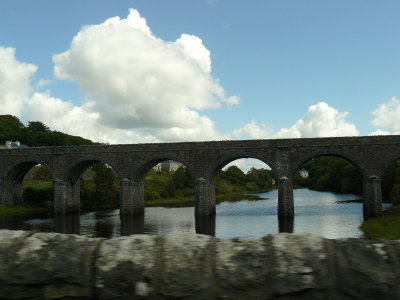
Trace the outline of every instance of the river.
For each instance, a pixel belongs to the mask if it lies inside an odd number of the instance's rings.
[[[255,238],[279,232],[297,232],[317,234],[329,238],[337,238],[362,237],[362,233],[358,228],[363,220],[361,196],[350,194],[337,194],[329,192],[319,192],[306,189],[295,189],[294,193],[295,217],[283,219],[277,218],[277,190],[256,194],[265,200],[244,200],[233,202],[224,202],[216,206],[217,215],[213,217],[194,218],[194,207],[173,208],[151,207],[145,208],[144,216],[131,216],[120,218],[118,209],[86,213],[79,215],[72,215],[65,217],[49,218],[45,216],[17,217],[6,217],[0,218],[0,229],[16,229],[42,231],[47,232],[52,231],[66,233],[74,233],[92,237],[102,237],[111,238],[126,235],[143,233],[148,234],[165,234],[193,232],[212,235],[222,238],[239,237],[248,237]]]

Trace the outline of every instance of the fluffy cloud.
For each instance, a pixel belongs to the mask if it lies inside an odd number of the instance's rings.
[[[223,105],[235,105],[238,101],[238,97],[228,97],[216,78],[211,75],[211,55],[199,37],[183,34],[174,42],[165,41],[154,36],[146,22],[137,11],[131,9],[127,18],[123,19],[116,17],[108,19],[102,24],[85,26],[73,39],[67,51],[53,56],[55,78],[76,82],[85,94],[84,102],[80,105],[58,98],[52,97],[50,91],[38,92],[53,80],[40,80],[33,85],[32,76],[37,70],[36,66],[18,61],[15,57],[15,48],[0,48],[0,114],[15,114],[25,122],[35,120],[42,121],[52,129],[88,138],[96,141],[114,143],[126,143],[195,140],[211,140],[229,138],[215,130],[213,121],[200,113],[201,110],[219,108]]]
[[[77,82],[86,95],[86,104],[84,108],[87,112],[96,114],[98,122],[104,126],[121,129],[139,129],[152,135],[161,140],[191,140],[220,138],[221,134],[215,131],[213,121],[205,116],[201,116],[198,111],[203,109],[218,108],[224,103],[230,105],[238,103],[238,97],[228,97],[225,91],[211,75],[211,64],[210,53],[198,37],[184,34],[174,42],[163,41],[153,35],[144,18],[135,10],[131,9],[126,19],[112,18],[99,25],[86,26],[74,37],[69,50],[53,57],[55,68],[55,76],[59,79]]]
[[[257,139],[265,139],[270,138],[274,135],[272,127],[265,123],[261,123],[261,125],[258,125],[257,121],[252,120],[251,122],[247,124],[243,127],[239,129],[235,129],[233,133],[235,137],[243,138],[248,137],[246,138]]]
[[[48,91],[44,93],[34,93],[22,110],[22,115],[25,120],[39,120],[48,125],[50,125],[52,130],[57,130],[74,135],[83,136],[93,140],[105,143],[111,143],[115,144],[120,143],[149,142],[160,142],[154,136],[142,134],[132,130],[117,129],[108,127],[98,122],[99,118],[99,114],[95,112],[91,112],[90,103],[87,103],[82,106],[76,106],[72,103],[64,101],[58,98],[51,97]]]
[[[222,134],[215,130],[215,124],[210,118],[201,114],[201,110],[219,108],[223,105],[235,105],[238,101],[238,97],[228,97],[225,91],[211,74],[211,56],[201,39],[195,36],[183,34],[175,42],[168,42],[154,36],[146,22],[136,10],[130,10],[128,17],[124,19],[118,17],[110,18],[101,24],[86,26],[74,37],[68,50],[53,57],[55,75],[58,79],[76,82],[85,94],[85,101],[80,105],[50,96],[50,92],[34,92],[31,80],[37,69],[35,65],[19,62],[15,57],[15,49],[0,47],[0,113],[18,115],[23,121],[40,120],[53,129],[88,138],[96,141],[114,143],[126,143],[195,140],[209,140],[235,138],[274,138],[297,137],[348,136],[359,135],[354,125],[345,120],[347,113],[342,113],[323,102],[310,106],[306,114],[291,127],[282,129],[275,133],[267,123],[258,123],[254,120],[242,128],[235,130],[232,135]],[[400,114],[399,100],[393,98],[390,103],[381,105],[375,112],[374,125],[384,127],[395,132],[400,132],[400,127],[394,122]],[[34,87],[39,90],[47,85],[50,81],[39,80]],[[394,116],[387,119],[388,112]],[[377,130],[378,135],[385,132]]]
[[[371,135],[399,134],[400,134],[400,124],[398,120],[400,119],[400,101],[394,96],[389,102],[381,104],[372,114],[376,117],[372,121],[372,125],[377,127],[381,127],[386,129],[388,129],[384,131],[380,129],[372,133]]]
[[[12,48],[0,47],[0,105],[0,114],[12,114],[20,117],[20,111],[24,104],[29,98],[32,92],[31,83],[31,76],[37,71],[37,67],[34,65],[19,62],[15,57],[15,49]]]
[[[347,112],[340,112],[323,101],[318,103],[309,107],[305,116],[297,121],[293,126],[287,129],[281,129],[276,135],[277,138],[295,137],[299,138],[320,137],[345,136],[357,136],[359,133],[355,125],[345,120],[345,119],[348,114]]]
[[[320,137],[343,136],[356,136],[360,134],[354,124],[348,122],[345,119],[348,114],[347,112],[340,112],[326,103],[321,101],[320,103],[310,106],[305,116],[297,121],[291,128],[284,128],[275,133],[271,129],[268,125],[264,123],[259,126],[254,120],[242,128],[234,131],[234,135],[239,136],[247,136],[251,138],[299,138]]]

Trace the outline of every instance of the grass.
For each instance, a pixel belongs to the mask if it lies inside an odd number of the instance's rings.
[[[44,189],[51,188],[53,184],[54,183],[50,180],[24,180],[23,184],[25,188],[27,187],[31,187],[37,189]]]
[[[363,222],[360,228],[364,233],[365,237],[369,239],[386,239],[391,240],[396,239],[400,239],[400,205],[396,206],[393,206],[383,212],[382,216],[370,219]]]
[[[21,205],[21,206],[8,207],[0,206],[0,216],[13,215],[17,215],[34,214],[44,212],[48,210],[45,208],[34,206],[25,205]]]
[[[194,195],[192,196],[185,197],[167,198],[163,198],[151,200],[145,200],[145,207],[187,207],[194,206]],[[246,193],[253,193],[253,192],[241,193],[234,193],[219,195],[216,196],[216,203],[219,203],[227,201],[233,202],[243,200],[263,200],[265,199],[256,195],[249,195]]]

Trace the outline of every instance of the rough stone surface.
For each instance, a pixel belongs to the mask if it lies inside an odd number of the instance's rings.
[[[154,279],[155,257],[157,250],[157,236],[135,235],[137,236],[122,237],[104,241],[99,248],[96,264],[96,295],[101,299],[125,299],[135,295],[139,295],[146,296],[152,292],[151,288]]]
[[[284,234],[270,235],[260,239],[219,239],[208,236],[191,234],[159,236],[139,235],[107,240],[52,233],[40,233],[0,230],[0,299],[7,299],[336,299],[400,299],[400,241],[374,241],[355,239],[331,240],[308,234]]]
[[[181,234],[177,235],[167,235],[162,238],[159,249],[160,253],[156,260],[158,261],[157,272],[158,277],[155,288],[165,297],[180,297],[189,294],[194,295],[208,295],[212,287],[212,281],[210,277],[212,272],[210,268],[210,261],[214,258],[209,256],[208,249],[213,238],[205,235]]]
[[[390,243],[379,241],[372,242],[363,240],[354,239],[352,240],[343,240],[333,241],[334,245],[333,260],[335,265],[336,283],[341,292],[350,299],[400,299],[399,286],[399,273],[397,258],[390,254]],[[354,286],[358,287],[356,290]]]
[[[221,240],[216,243],[215,268],[216,284],[224,291],[220,292],[230,298],[240,295],[244,298],[250,295],[255,299],[259,297],[265,297],[272,290],[269,289],[272,279],[269,261],[271,258],[271,253],[266,247],[264,243],[258,240],[242,238],[238,238],[230,240]]]
[[[312,291],[313,297],[317,297],[319,290],[323,290],[322,293],[326,293],[331,278],[328,278],[328,259],[324,245],[325,239],[319,236],[308,234],[295,234],[281,233],[283,234],[271,235],[266,239],[270,241],[270,246],[272,250],[274,263],[274,269],[276,273],[274,286],[278,295],[301,293],[305,291]]]
[[[50,299],[62,297],[89,297],[92,293],[92,268],[94,261],[94,253],[100,240],[86,238],[76,235],[71,235],[39,233],[29,233],[18,231],[13,237],[12,231],[0,230],[1,251],[0,294],[3,298],[6,294],[8,298],[46,298]]]
[[[122,214],[136,214],[143,213],[143,177],[155,164],[164,160],[173,160],[183,163],[192,173],[196,181],[195,215],[215,215],[215,197],[214,178],[217,171],[231,161],[241,158],[255,158],[267,163],[279,178],[286,178],[287,182],[282,182],[279,191],[279,214],[283,216],[293,215],[293,201],[291,179],[296,170],[308,160],[323,155],[332,155],[341,157],[350,161],[360,170],[364,178],[364,210],[367,216],[379,215],[381,210],[380,177],[385,167],[400,155],[400,135],[390,136],[346,137],[294,139],[226,141],[169,143],[122,145],[110,145],[5,149],[0,149],[0,204],[10,206],[16,205],[22,198],[21,183],[26,173],[37,164],[47,167],[53,176],[55,187],[54,195],[55,201],[54,209],[56,213],[63,214],[73,210],[79,210],[79,177],[90,166],[98,162],[105,162],[113,168],[120,178],[121,182],[120,210]]]

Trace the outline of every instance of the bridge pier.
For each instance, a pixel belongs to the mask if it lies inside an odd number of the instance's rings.
[[[120,215],[137,215],[144,214],[144,180],[130,180],[126,178],[121,180],[120,197]]]
[[[294,210],[293,189],[293,184],[291,179],[286,177],[281,177],[278,182],[278,216],[285,217],[289,217],[294,215]]]
[[[381,180],[377,175],[372,175],[364,180],[364,192],[363,209],[363,213],[365,218],[375,217],[381,215],[382,211],[382,203],[381,184]]]
[[[54,180],[54,213],[57,215],[71,213],[75,213],[80,211],[80,185],[79,180],[74,183],[69,182],[58,179]]]
[[[216,214],[216,208],[215,189],[214,182],[201,177],[196,179],[195,186],[195,216],[211,216]]]
[[[23,203],[23,186],[22,182],[15,182],[7,181],[2,183],[1,188],[1,201],[0,205],[9,207],[19,205]]]

